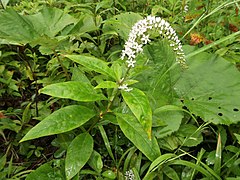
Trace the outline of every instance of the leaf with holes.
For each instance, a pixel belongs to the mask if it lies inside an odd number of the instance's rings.
[[[175,88],[177,92],[183,101],[185,106],[194,114],[201,117],[205,121],[212,122],[216,124],[223,124],[228,125],[234,123],[240,122],[240,95],[240,74],[236,67],[222,58],[218,56],[205,53],[202,53],[189,59],[189,67],[182,75],[182,76],[176,84]]]

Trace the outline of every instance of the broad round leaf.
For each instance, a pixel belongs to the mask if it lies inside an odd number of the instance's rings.
[[[93,151],[93,140],[92,136],[87,133],[84,133],[79,135],[72,141],[67,150],[67,153],[65,163],[65,171],[67,179],[70,179],[76,175],[87,162],[89,159]]]
[[[49,38],[47,43],[42,41],[41,37],[45,36],[53,38],[54,37],[67,26],[76,22],[75,18],[61,10],[56,8],[51,8],[45,7],[38,13],[34,15],[21,15],[12,9],[7,9],[0,13],[0,26],[1,28],[0,33],[0,37],[7,40],[11,42],[11,41],[20,43],[25,44],[33,42],[33,47],[37,44],[43,44],[48,45],[53,43],[50,42],[55,42],[54,40]]]
[[[103,100],[107,98],[104,95],[100,94],[98,94],[94,88],[88,83],[77,81],[68,81],[70,82],[65,82],[53,84],[47,86],[40,90],[40,92],[54,97],[65,98],[74,100],[78,101],[87,102],[92,101]]]
[[[206,53],[202,53],[189,59],[189,68],[184,72],[179,80],[175,86],[175,90],[177,91],[183,102],[186,107],[194,114],[201,117],[204,121],[208,121],[212,122],[216,124],[224,124],[228,125],[234,123],[240,122],[240,74],[234,65],[228,62],[222,58],[215,55],[211,55]]]
[[[94,111],[86,107],[78,105],[72,105],[60,109],[56,111],[46,118],[39,123],[34,127],[22,138],[20,142],[37,138],[45,136],[53,135],[54,134],[58,134],[69,131],[78,127],[82,125],[95,115]]]

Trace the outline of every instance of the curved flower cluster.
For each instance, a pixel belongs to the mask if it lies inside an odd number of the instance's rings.
[[[148,17],[144,19],[139,21],[133,26],[128,38],[128,39],[124,46],[124,51],[123,49],[121,57],[122,61],[126,56],[127,58],[127,66],[130,67],[134,67],[136,62],[135,58],[137,54],[142,52],[143,50],[143,46],[151,41],[149,38],[148,30],[149,30],[153,29],[158,31],[160,36],[164,38],[167,38],[170,43],[170,45],[173,49],[175,52],[177,56],[177,62],[183,65],[185,65],[185,59],[181,43],[176,34],[175,30],[171,27],[169,23],[160,17],[148,16]]]

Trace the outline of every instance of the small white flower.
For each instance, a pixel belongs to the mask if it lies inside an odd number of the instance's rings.
[[[127,92],[129,92],[133,90],[133,88],[128,88],[124,90]]]
[[[139,21],[133,26],[128,39],[124,46],[124,50],[122,52],[121,57],[122,61],[126,56],[127,67],[131,68],[135,67],[135,65],[136,61],[134,59],[136,58],[137,54],[143,52],[143,45],[147,44],[152,41],[149,38],[149,34],[147,34],[147,31],[151,29],[156,29],[159,33],[160,37],[168,39],[170,42],[170,47],[172,47],[177,56],[177,62],[181,64],[185,64],[185,59],[181,43],[175,31],[168,22],[163,19],[159,17],[150,16],[146,16],[148,17],[144,19]],[[127,89],[130,90],[132,89]]]
[[[129,88],[127,84],[122,84],[124,85],[120,85],[118,88],[118,89],[123,90],[127,92],[129,92],[134,88]]]
[[[150,25],[154,24],[156,22],[156,18],[153,16],[147,16],[147,19]]]
[[[144,45],[140,44],[137,44],[137,42],[133,48],[136,50],[136,53],[142,52],[143,51],[142,46]]]
[[[120,85],[118,89],[123,90],[129,87],[128,86],[127,84],[122,84],[124,85]]]
[[[126,171],[125,174],[125,180],[134,180],[135,178],[134,174],[132,170],[128,170],[130,171]]]
[[[146,43],[150,42],[149,35],[143,35],[143,38],[142,36],[141,40],[143,44],[148,44]]]
[[[126,61],[128,64],[127,66],[130,67],[134,67],[136,62],[137,61],[135,61],[131,59]]]
[[[125,56],[125,53],[122,53],[120,59],[123,60],[124,60]]]
[[[184,8],[183,12],[186,13],[188,12],[188,6],[187,3],[184,7]]]

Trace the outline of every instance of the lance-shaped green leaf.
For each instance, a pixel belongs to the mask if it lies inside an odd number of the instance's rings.
[[[228,125],[232,123],[236,123],[240,121],[240,74],[235,65],[229,62],[218,56],[205,53],[201,53],[189,59],[189,67],[182,75],[175,86],[175,89],[183,101],[185,106],[194,114],[201,117],[204,121],[208,121],[217,124],[224,124]]]
[[[87,162],[91,156],[91,155],[93,151],[93,138],[88,133],[84,133],[79,135],[71,142],[71,143],[68,148],[67,151],[65,163],[65,171],[67,179],[70,179],[74,177],[81,169]]]
[[[66,55],[66,57],[77,63],[81,64],[82,65],[90,70],[112,77],[114,79],[115,79],[115,75],[112,69],[108,67],[108,63],[102,60],[91,56],[81,55]]]
[[[92,101],[103,100],[107,98],[104,95],[100,94],[97,93],[93,86],[92,86],[88,83],[77,81],[71,81],[69,82],[65,82],[53,84],[47,86],[40,90],[40,92],[54,97],[65,98],[74,100],[79,101],[88,102]]]
[[[155,138],[151,138],[153,139],[151,141],[148,137],[148,135],[143,128],[143,127],[136,118],[130,115],[126,114],[117,114],[117,120],[120,127],[126,137],[143,153],[146,157],[152,161],[154,161],[159,155],[160,157],[160,150],[157,142]]]
[[[171,158],[175,157],[176,155],[171,153],[168,153],[164,154],[160,156],[152,162],[148,170],[147,174],[151,172],[151,171],[155,171],[158,167],[165,163],[165,162]]]
[[[82,125],[95,115],[94,111],[86,107],[78,105],[72,105],[60,109],[56,111],[43,120],[30,130],[23,138],[20,142],[21,142],[41,137],[56,134],[58,134],[72,130]]]
[[[95,89],[102,88],[116,88],[119,86],[115,83],[117,82],[107,81],[102,81],[102,82],[98,84],[95,88]]]
[[[144,93],[140,90],[136,88],[133,89],[133,90],[129,92],[123,91],[121,93],[124,99],[124,100],[129,107],[140,123],[141,123],[148,135],[148,137],[151,137],[152,119],[152,112],[148,99]]]

